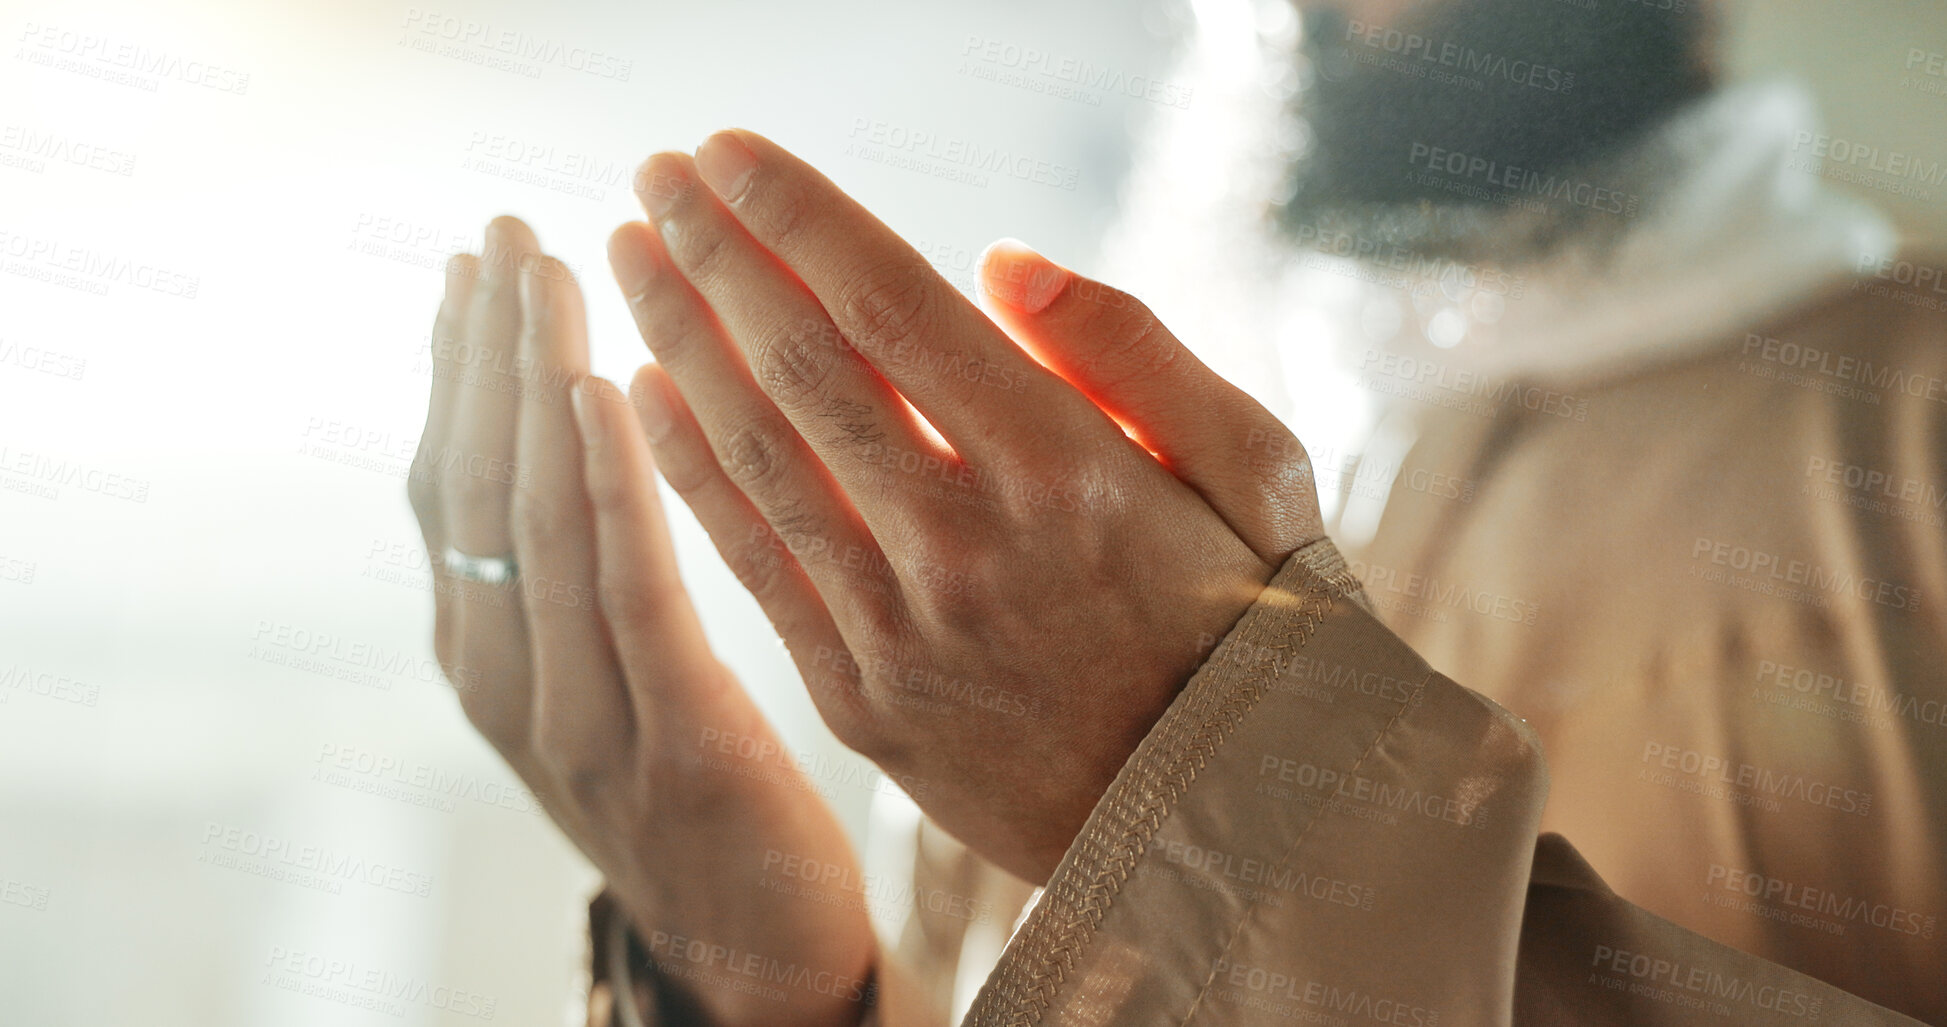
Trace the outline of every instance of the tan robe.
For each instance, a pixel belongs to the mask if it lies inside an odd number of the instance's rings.
[[[1516,393],[1488,412],[1435,408],[1398,475],[1376,539],[1348,566],[1328,542],[1295,555],[1131,757],[974,998],[969,1024],[1726,1025],[1947,1023],[1947,968],[1938,919],[1947,908],[1947,452],[1947,295],[1872,280],[1686,361],[1566,387],[1568,405]],[[916,909],[881,980],[880,1022],[890,1027],[945,1023],[970,926],[963,918]],[[922,883],[1016,909],[1029,890],[929,829],[915,871]]]

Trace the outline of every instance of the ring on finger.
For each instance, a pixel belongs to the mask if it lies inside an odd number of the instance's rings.
[[[462,552],[452,545],[448,545],[443,552],[443,564],[446,571],[458,579],[470,582],[491,585],[510,585],[518,576],[518,564],[512,555],[488,557],[470,555]]]

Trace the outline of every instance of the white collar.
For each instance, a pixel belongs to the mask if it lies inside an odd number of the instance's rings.
[[[1499,304],[1438,282],[1414,296],[1397,284],[1371,285],[1376,269],[1299,254],[1267,227],[1263,204],[1283,176],[1296,21],[1279,17],[1253,22],[1248,4],[1200,1],[1197,31],[1176,72],[1194,87],[1192,110],[1161,112],[1140,145],[1121,199],[1121,215],[1104,239],[1097,273],[1144,299],[1201,358],[1282,416],[1320,464],[1387,463],[1372,447],[1404,453],[1424,407],[1360,384],[1356,363],[1372,348],[1419,351],[1475,374],[1589,379],[1688,353],[1809,298],[1825,284],[1851,275],[1862,259],[1895,250],[1895,233],[1871,206],[1833,193],[1791,146],[1817,122],[1804,90],[1786,81],[1739,86],[1706,97],[1647,141],[1670,160],[1655,202],[1614,246],[1601,275],[1575,260],[1523,277],[1521,302]],[[1457,321],[1463,345],[1436,347],[1425,337],[1435,321],[1450,339]],[[1331,516],[1339,497],[1321,496]]]

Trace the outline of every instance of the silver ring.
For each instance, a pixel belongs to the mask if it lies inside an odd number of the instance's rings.
[[[447,572],[457,578],[471,582],[492,585],[503,585],[513,582],[518,575],[518,567],[513,557],[480,557],[462,553],[450,544],[444,550],[443,563]]]

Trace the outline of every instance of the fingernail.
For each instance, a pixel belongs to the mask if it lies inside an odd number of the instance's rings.
[[[658,443],[667,436],[672,425],[672,415],[667,399],[659,384],[646,382],[637,390],[636,405],[639,420],[645,436],[652,443]]]
[[[732,133],[725,131],[711,136],[697,149],[695,157],[698,171],[705,183],[727,203],[733,203],[742,196],[756,167],[756,155]]]
[[[1039,313],[1047,307],[1066,285],[1070,277],[1068,272],[1018,240],[1002,239],[990,245],[982,255],[980,281],[984,292],[1025,313]]]

